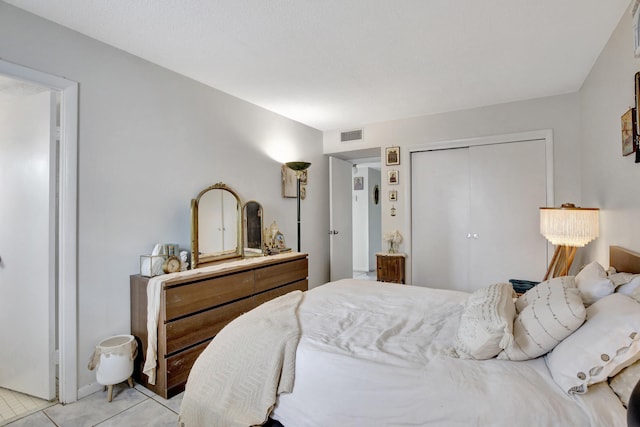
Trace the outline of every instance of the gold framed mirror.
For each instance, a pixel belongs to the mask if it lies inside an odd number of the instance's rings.
[[[242,205],[239,195],[231,188],[220,182],[204,189],[191,202],[191,258],[192,268],[202,267],[221,260],[242,257],[243,250]]]
[[[264,240],[263,233],[263,208],[261,204],[254,200],[246,202],[243,207],[244,237],[244,257],[255,256],[263,256],[263,251]]]

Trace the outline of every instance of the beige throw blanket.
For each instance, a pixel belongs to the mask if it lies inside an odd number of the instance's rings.
[[[300,330],[296,312],[303,296],[302,292],[295,291],[270,301],[235,319],[222,330],[199,356],[190,372],[179,416],[179,426],[184,427],[220,426],[229,427],[247,427],[264,423],[275,403],[278,393],[291,392],[293,387],[296,349],[300,335]]]

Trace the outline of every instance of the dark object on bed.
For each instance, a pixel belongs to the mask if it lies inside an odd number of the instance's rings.
[[[267,422],[262,426],[264,427],[284,427],[279,421],[268,418]]]
[[[630,396],[628,404],[627,417],[627,423],[628,427],[640,427],[640,382],[638,382],[634,388]]]
[[[509,281],[517,294],[522,294],[524,293],[535,286],[541,282],[536,282],[532,281],[515,279],[509,279]]]

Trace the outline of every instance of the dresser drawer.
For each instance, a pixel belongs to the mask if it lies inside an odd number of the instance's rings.
[[[165,318],[167,321],[242,298],[247,296],[253,294],[253,272],[249,271],[200,281],[168,288],[165,292],[166,303],[165,308]]]
[[[167,358],[166,362],[167,382],[167,399],[183,391],[190,371],[197,358],[210,342],[209,341]]]
[[[257,269],[255,271],[255,291],[260,292],[271,289],[280,285],[295,282],[301,280],[306,279],[308,271],[308,259],[303,259],[271,266]]]
[[[255,295],[255,307],[277,297],[284,295],[295,290],[307,291],[308,287],[308,282],[306,279],[294,283],[273,289],[259,294]]]
[[[242,314],[252,309],[253,305],[250,298],[247,298],[222,306],[169,322],[164,326],[166,331],[166,353],[171,354],[202,341],[213,337],[227,324],[232,320]]]

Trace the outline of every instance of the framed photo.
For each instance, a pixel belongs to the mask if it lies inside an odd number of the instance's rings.
[[[400,163],[400,147],[387,147],[386,150],[386,165],[399,165]]]
[[[622,115],[621,120],[621,125],[622,133],[621,131],[622,141],[622,152],[623,156],[629,155],[636,151],[636,142],[637,136],[635,132],[636,126],[636,108],[630,108],[627,112]]]
[[[286,249],[286,245],[284,235],[280,232],[279,231],[275,234],[274,239],[274,246],[278,249]]]
[[[392,170],[388,171],[388,184],[391,185],[395,185],[399,184],[399,172],[396,170]]]
[[[390,190],[389,193],[389,200],[392,201],[397,201],[397,190]]]
[[[282,198],[297,198],[297,181],[296,172],[289,168],[283,164],[281,168],[282,192]],[[308,169],[302,172],[300,180],[301,186],[301,199],[306,199],[306,186],[308,179]]]
[[[353,178],[354,184],[354,190],[363,190],[364,188],[364,177],[360,176]]]

